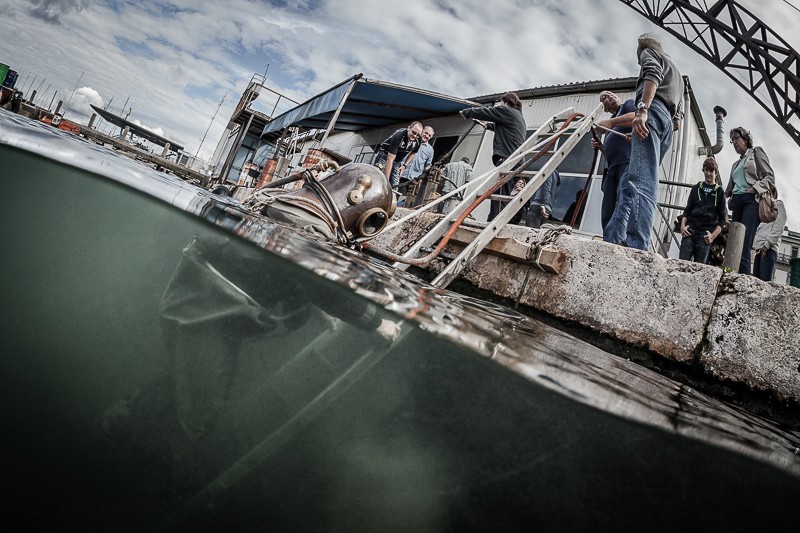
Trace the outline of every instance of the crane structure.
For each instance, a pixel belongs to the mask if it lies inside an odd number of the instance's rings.
[[[798,52],[766,24],[753,14],[733,0],[620,0],[712,63],[747,92],[774,118],[796,143],[800,145],[800,69],[798,65]]]

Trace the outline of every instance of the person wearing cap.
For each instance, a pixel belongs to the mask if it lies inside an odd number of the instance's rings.
[[[620,179],[617,201],[613,213],[604,230],[603,239],[608,242],[645,251],[649,249],[659,187],[659,166],[670,147],[676,122],[682,115],[681,107],[685,90],[684,80],[671,58],[664,52],[661,43],[647,33],[638,38],[637,57],[640,69],[636,85],[636,109],[632,124],[632,136],[630,162],[627,169]]]

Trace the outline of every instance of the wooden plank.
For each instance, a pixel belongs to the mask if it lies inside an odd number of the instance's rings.
[[[495,237],[484,249],[487,253],[518,262],[530,264],[535,263],[536,258],[528,259],[528,253],[530,249],[530,245],[511,238]],[[539,267],[547,273],[560,274],[566,264],[567,256],[564,252],[551,247],[544,247],[539,257]],[[451,239],[451,242],[464,246],[468,245],[481,234],[477,231],[460,226]]]

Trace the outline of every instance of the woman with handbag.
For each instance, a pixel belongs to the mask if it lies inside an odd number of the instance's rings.
[[[754,147],[751,133],[740,126],[730,131],[730,141],[740,158],[732,166],[730,177],[726,190],[726,197],[730,198],[728,205],[732,213],[732,221],[742,223],[745,227],[745,233],[740,263],[738,272],[751,275],[751,250],[756,231],[760,222],[759,215],[759,199],[763,193],[771,197],[771,190],[775,185],[774,173],[764,150],[759,146]]]

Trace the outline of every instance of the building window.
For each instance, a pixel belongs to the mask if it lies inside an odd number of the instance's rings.
[[[796,246],[792,246],[791,253],[791,257],[793,258],[797,258],[798,256],[798,247]]]

